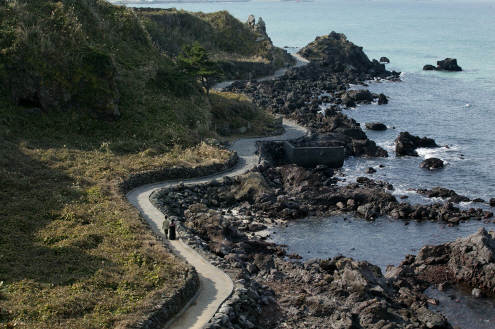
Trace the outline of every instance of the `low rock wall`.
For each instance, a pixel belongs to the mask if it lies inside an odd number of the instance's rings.
[[[197,292],[200,286],[199,276],[193,266],[189,266],[189,270],[186,275],[186,279],[183,285],[178,288],[178,289],[171,291],[169,295],[162,292],[163,297],[160,303],[154,306],[154,310],[148,314],[147,318],[139,323],[138,326],[132,327],[138,329],[159,329],[164,328],[167,323],[174,317],[181,312],[183,308],[194,296]]]
[[[182,284],[173,290],[167,291],[164,290],[155,292],[161,295],[161,300],[158,304],[150,305],[145,317],[131,321],[131,325],[125,325],[117,328],[122,329],[134,328],[132,329],[159,329],[164,328],[167,323],[174,317],[181,312],[183,308],[194,296],[200,288],[200,281],[198,273],[194,267],[184,262],[184,271]],[[167,244],[163,243],[162,238],[155,233],[147,221],[142,216],[141,219],[143,223],[154,235],[157,241],[162,241],[161,245],[166,253],[173,254],[172,250]]]
[[[117,184],[121,193],[124,195],[136,188],[145,185],[169,180],[197,178],[214,174],[231,169],[237,165],[239,159],[237,153],[234,152],[230,159],[223,163],[214,163],[209,165],[190,167],[192,168],[184,167],[179,167],[165,168],[137,173],[131,175],[124,181]]]
[[[131,328],[142,329],[156,329],[163,328],[172,318],[178,314],[197,292],[200,286],[200,282],[198,274],[193,266],[185,264],[186,270],[184,274],[184,279],[183,284],[172,291],[161,291],[157,292],[163,295],[160,303],[152,306],[154,308],[148,312],[146,318],[137,320],[135,325]],[[239,159],[236,152],[225,163],[217,163],[204,166],[197,166],[192,168],[182,167],[175,167],[143,172],[131,175],[128,179],[118,184],[117,185],[121,193],[124,195],[133,189],[143,185],[155,183],[168,180],[181,179],[197,178],[210,175],[231,169],[237,165]],[[173,254],[173,251],[164,243],[161,244],[168,253]],[[147,221],[142,218],[142,222],[153,232],[152,228]],[[159,236],[155,234],[157,241],[162,240]]]

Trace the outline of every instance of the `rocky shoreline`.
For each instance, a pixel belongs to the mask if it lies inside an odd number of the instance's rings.
[[[391,328],[451,328],[445,318],[428,310],[428,304],[438,303],[422,293],[429,285],[461,282],[488,291],[493,290],[494,260],[495,251],[494,236],[482,230],[466,241],[481,244],[470,248],[427,246],[416,257],[408,255],[399,267],[390,267],[384,276],[379,268],[366,262],[358,262],[343,256],[325,260],[315,259],[303,263],[296,261],[300,256],[296,254],[287,255],[284,247],[267,242],[255,233],[270,226],[284,225],[287,221],[321,212],[320,205],[301,206],[296,195],[303,193],[305,182],[300,180],[300,175],[309,176],[310,172],[297,166],[287,165],[282,172],[281,181],[286,182],[281,186],[277,186],[256,169],[244,175],[192,186],[181,184],[155,192],[151,198],[156,207],[169,216],[176,218],[179,224],[179,232],[185,242],[196,250],[212,263],[230,275],[236,285],[235,294],[225,302],[211,323],[210,328],[281,328],[285,327],[316,328],[329,323],[340,323],[339,328],[351,328],[358,325],[364,328],[381,328],[387,325]],[[482,253],[483,261],[472,262],[468,259],[456,277],[451,269],[460,264],[458,259],[466,259],[459,250],[476,251],[471,254],[471,259],[479,259],[478,251]],[[383,187],[375,185],[359,189],[368,191],[360,197],[377,197],[375,193],[386,193]],[[337,205],[327,215],[343,212]],[[342,187],[343,192],[352,193],[352,188]],[[317,177],[322,177],[321,171],[315,170]],[[482,270],[478,270],[480,262],[486,267]],[[441,253],[447,250],[452,251],[448,256]],[[275,196],[269,191],[277,191]]]
[[[283,225],[288,221],[312,215],[327,216],[344,213],[356,214],[370,220],[384,215],[405,221],[416,220],[442,221],[449,225],[455,225],[470,219],[490,221],[494,213],[478,208],[461,210],[452,204],[467,200],[452,191],[440,188],[417,191],[432,197],[446,197],[446,202],[426,205],[412,205],[404,201],[399,202],[390,192],[394,188],[390,183],[359,177],[354,184],[339,185],[333,169],[323,165],[308,169],[286,163],[281,142],[265,142],[260,144],[261,162],[244,175],[193,185],[180,184],[155,191],[150,198],[155,206],[168,216],[177,219],[179,233],[185,242],[213,264],[228,274],[235,283],[234,294],[225,301],[206,328],[453,328],[444,317],[428,309],[428,304],[439,303],[423,294],[430,284],[463,283],[485,291],[494,291],[495,255],[494,234],[481,230],[473,236],[440,246],[425,246],[417,256],[408,255],[399,267],[390,266],[384,276],[377,266],[340,256],[332,259],[314,259],[302,263],[298,254],[287,255],[283,246],[270,243],[255,233],[270,226]],[[308,66],[288,70],[284,76],[273,80],[235,82],[227,90],[246,94],[258,105],[274,113],[296,121],[310,130],[312,135],[291,143],[302,146],[344,146],[347,156],[387,157],[387,152],[368,139],[358,123],[341,113],[341,109],[374,102],[384,105],[388,100],[385,95],[374,95],[366,91],[348,90],[350,84],[364,84],[370,80],[399,80],[399,73],[386,71],[382,63],[368,60],[360,48],[349,43],[343,35],[333,33],[318,39],[300,52],[313,60]],[[415,147],[437,147],[435,141],[402,133],[396,144],[401,144],[405,155],[414,155]],[[324,104],[328,107],[324,112],[319,106]]]

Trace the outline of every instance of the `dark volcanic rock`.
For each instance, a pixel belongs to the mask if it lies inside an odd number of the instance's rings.
[[[437,61],[437,65],[436,67],[432,65],[428,64],[423,67],[423,70],[430,70],[451,71],[462,71],[462,69],[457,63],[457,59],[447,58],[444,60]]]
[[[381,63],[390,63],[390,60],[386,57],[381,57],[380,60]]]
[[[396,143],[396,156],[418,156],[416,148],[428,147],[427,148],[435,147],[439,147],[434,140],[426,137],[420,138],[421,137],[411,135],[409,132],[401,132],[395,141]]]
[[[420,165],[420,167],[428,169],[435,169],[442,168],[444,167],[444,163],[441,159],[435,158],[427,158],[429,159],[425,159]]]
[[[436,70],[436,67],[432,65],[428,64],[424,66],[423,69],[424,70]]]
[[[365,123],[365,127],[369,130],[386,130],[387,128],[385,124],[378,122],[374,122],[376,123]]]
[[[388,104],[388,99],[382,92],[380,95],[379,93],[378,100],[378,105]]]
[[[385,71],[385,66],[376,60],[370,61],[366,54],[363,52],[363,48],[355,45],[351,42],[347,40],[346,36],[332,31],[329,35],[318,37],[306,47],[302,48],[299,52],[303,57],[313,62],[317,62],[326,67],[330,68],[335,72],[377,73],[381,73]]]
[[[414,263],[410,266],[416,267],[423,271],[423,275],[428,279],[434,279],[426,276],[426,267],[421,265],[442,265],[447,272],[451,273],[450,279],[454,282],[458,282],[487,291],[495,292],[495,235],[487,232],[484,228],[480,228],[476,233],[464,238],[459,238],[453,242],[449,242],[435,246],[428,245],[423,247],[419,252]]]
[[[457,64],[457,60],[452,58],[446,58],[445,60],[437,61],[437,66],[438,70],[451,71],[462,71],[462,68]]]
[[[434,187],[430,190],[422,189],[417,190],[418,193],[422,194],[426,194],[429,198],[436,197],[447,198],[452,197],[457,195],[455,191],[440,187]]]

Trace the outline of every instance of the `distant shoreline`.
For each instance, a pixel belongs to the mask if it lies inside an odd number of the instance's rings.
[[[189,0],[185,1],[177,0],[158,0],[150,1],[128,0],[106,0],[109,2],[116,5],[138,4],[142,5],[151,4],[149,5],[156,4],[164,4],[177,3],[181,4],[196,3],[210,3],[229,2],[227,3],[236,2],[252,2],[259,1],[282,2],[297,2],[297,0],[210,0]],[[314,2],[312,1],[300,1],[303,2]]]

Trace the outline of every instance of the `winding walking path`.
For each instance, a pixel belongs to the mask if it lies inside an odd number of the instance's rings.
[[[179,240],[164,240],[178,257],[195,267],[201,282],[201,288],[195,299],[188,304],[183,311],[164,327],[171,329],[198,329],[204,326],[213,316],[224,300],[229,297],[233,289],[233,282],[226,274],[208,262],[184,243],[179,236]],[[258,158],[255,154],[256,148],[255,142],[262,140],[281,140],[292,139],[304,136],[308,131],[292,122],[284,121],[285,134],[277,136],[246,138],[235,141],[229,149],[236,152],[239,157],[239,162],[232,170],[201,178],[184,181],[185,185],[202,183],[212,179],[220,178],[226,176],[236,176],[244,173],[258,162]],[[163,215],[158,209],[154,207],[149,198],[153,191],[168,186],[177,184],[181,181],[176,180],[157,183],[143,186],[130,191],[127,195],[128,201],[139,210],[156,234],[165,239],[165,237],[161,229],[161,224],[163,220]],[[298,66],[304,65],[304,61],[298,60]]]
[[[303,66],[309,63],[309,61],[298,54],[294,53],[290,54],[296,59],[296,63],[293,67],[298,67]],[[282,68],[280,69],[275,71],[273,75],[266,77],[260,78],[254,80],[261,81],[262,81],[278,77],[283,75],[287,68]],[[236,80],[228,80],[230,81],[226,81],[216,84],[213,88],[214,90],[219,91],[233,83]]]

